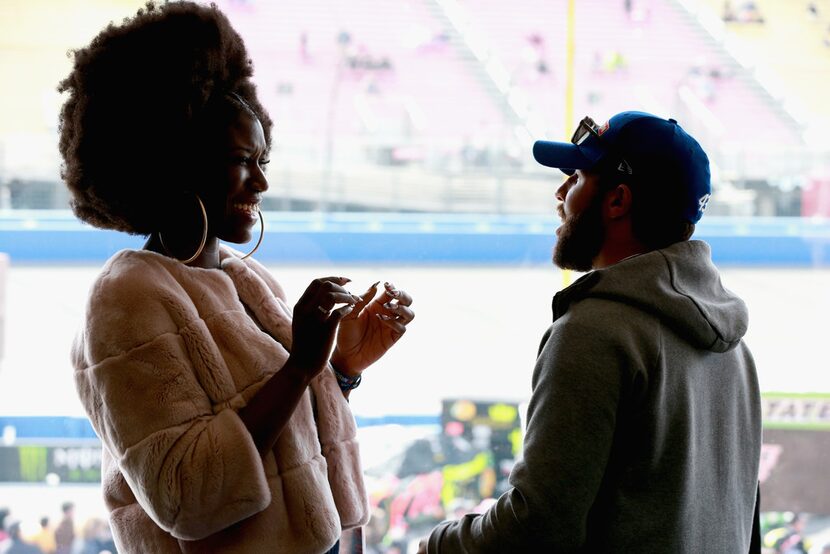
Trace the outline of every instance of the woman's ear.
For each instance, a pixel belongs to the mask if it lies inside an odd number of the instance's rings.
[[[632,192],[629,186],[624,183],[620,183],[606,194],[605,208],[607,216],[611,219],[618,219],[629,214],[632,202]]]

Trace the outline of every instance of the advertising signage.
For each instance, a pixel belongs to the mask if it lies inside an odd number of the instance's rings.
[[[764,418],[763,442],[760,471],[762,511],[787,511],[830,514],[830,482],[827,478],[826,460],[830,459],[830,394],[763,394],[762,405]]]
[[[0,482],[56,483],[99,483],[101,479],[101,447],[96,445],[66,446],[21,445],[19,446],[0,446]]]

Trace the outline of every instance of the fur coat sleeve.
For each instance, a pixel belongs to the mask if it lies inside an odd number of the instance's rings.
[[[262,462],[252,439],[233,407],[243,406],[244,393],[228,395],[236,387],[220,380],[231,373],[209,365],[222,364],[226,361],[212,337],[210,326],[222,327],[225,339],[232,335],[236,325],[244,325],[244,319],[227,314],[224,318],[201,319],[195,305],[183,301],[181,286],[169,274],[138,262],[108,266],[91,292],[82,351],[75,354],[82,359],[75,377],[83,403],[95,405],[89,412],[94,425],[142,508],[160,527],[178,539],[199,539],[265,509],[271,500]]]

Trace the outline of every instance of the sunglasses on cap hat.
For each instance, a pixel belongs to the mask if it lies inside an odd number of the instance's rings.
[[[577,146],[581,146],[588,141],[595,141],[600,145],[598,149],[611,152],[619,159],[619,163],[616,169],[620,172],[629,175],[633,175],[633,171],[630,165],[624,157],[620,155],[612,146],[602,139],[602,134],[607,128],[607,124],[601,128],[591,117],[585,116],[579,123],[571,138],[571,143]],[[594,146],[589,143],[584,145],[587,147]]]

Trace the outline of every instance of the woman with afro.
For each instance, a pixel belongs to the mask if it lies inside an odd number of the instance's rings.
[[[257,99],[245,45],[218,8],[178,1],[160,6],[151,4],[119,25],[110,25],[74,56],[74,69],[58,88],[69,95],[61,113],[60,140],[64,176],[76,215],[90,225],[148,237],[143,249],[118,251],[106,264],[91,289],[84,326],[72,349],[79,396],[103,445],[103,489],[118,550],[127,553],[213,552],[230,553],[337,553],[341,532],[365,525],[369,511],[348,395],[360,382],[362,372],[399,340],[413,316],[410,295],[387,283],[379,294],[375,284],[359,297],[348,292],[343,276],[314,279],[291,311],[282,287],[261,264],[219,242],[246,243],[265,226],[258,206],[269,184],[264,173],[271,144],[271,120]]]

